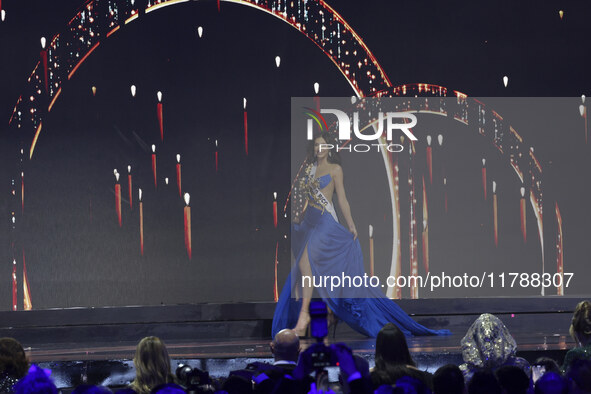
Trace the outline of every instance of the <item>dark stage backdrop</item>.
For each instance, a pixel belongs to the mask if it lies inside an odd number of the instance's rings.
[[[318,82],[320,97],[348,97],[355,93],[332,61],[313,42],[279,19],[250,7],[222,2],[220,12],[215,1],[188,2],[146,13],[105,39],[62,86],[61,94],[44,120],[31,158],[32,133],[8,124],[18,98],[30,100],[27,79],[39,59],[39,38],[65,34],[68,23],[84,3],[4,0],[5,21],[0,22],[0,61],[1,203],[0,310],[12,310],[15,288],[18,309],[23,309],[24,266],[33,309],[103,306],[172,304],[231,301],[272,301],[290,270],[289,219],[282,214],[291,186],[291,97],[311,97]],[[588,9],[567,9],[561,21],[558,3],[543,6],[490,3],[466,6],[396,4],[388,1],[330,2],[361,36],[395,86],[425,81],[475,96],[578,96],[591,90],[591,79],[584,61],[589,48],[589,27],[582,17]],[[573,109],[580,128],[537,133],[536,125],[513,123],[535,150],[546,171],[547,200],[564,206],[564,268],[576,276],[566,295],[588,294],[586,265],[591,249],[585,239],[591,214],[588,206],[590,150],[583,137],[584,123],[576,104]],[[529,244],[522,246],[516,207],[503,225],[500,252],[491,247],[486,228],[482,243],[474,242],[475,227],[489,219],[490,206],[449,185],[450,219],[440,218],[439,237],[433,238],[433,260],[455,272],[464,272],[474,264],[515,266],[518,272],[537,272],[534,263],[520,267],[521,260],[534,261],[540,252],[532,215],[528,215]],[[480,143],[473,135],[457,140],[450,134],[445,143],[465,144],[464,156],[449,154],[449,172],[474,162],[468,183],[478,182],[480,158],[490,157],[491,170],[510,178],[512,169],[496,150]],[[371,178],[363,175],[345,179],[354,215],[367,203],[361,197],[371,186]],[[538,295],[539,290],[514,291],[461,291],[419,295],[455,297],[473,296]],[[181,194],[190,193],[191,226],[190,257],[187,245],[184,202],[177,185],[177,153],[181,158]],[[367,218],[358,217],[362,248],[367,256]],[[387,276],[390,258],[381,250],[375,256],[384,256],[375,273]],[[121,226],[116,211],[117,189],[114,168],[120,174]],[[160,134],[157,92],[162,91],[163,141]],[[244,97],[247,101],[248,155],[244,145]],[[143,256],[140,243],[139,187],[142,191]],[[132,179],[132,206],[128,196],[128,165]],[[274,227],[273,206],[277,192],[278,224]],[[156,185],[153,172],[152,144],[155,148]],[[503,115],[503,102],[490,106]],[[552,221],[554,206],[543,207]],[[509,75],[509,84],[504,88],[502,76]],[[483,27],[477,32],[469,31],[476,23]],[[353,163],[344,163],[347,175]],[[555,254],[547,264],[556,266]],[[461,237],[465,249],[456,246]],[[131,84],[138,88],[133,98]],[[547,242],[556,242],[552,233]]]

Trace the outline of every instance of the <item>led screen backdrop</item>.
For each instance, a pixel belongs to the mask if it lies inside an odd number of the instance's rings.
[[[455,8],[433,2],[430,6],[384,2],[318,2],[114,1],[22,2],[6,0],[1,3],[0,48],[4,59],[0,66],[1,157],[2,229],[0,306],[3,310],[85,306],[145,305],[227,301],[273,301],[291,268],[289,197],[298,148],[292,144],[292,97],[313,97],[308,107],[316,109],[323,97],[391,96],[404,86],[423,90],[426,84],[454,99],[459,92],[470,97],[577,97],[561,105],[560,116],[568,117],[568,127],[552,111],[554,102],[535,101],[536,113],[515,112],[511,100],[481,99],[521,135],[543,169],[543,234],[536,233],[537,221],[530,200],[526,208],[526,243],[520,229],[520,185],[506,155],[465,127],[453,135],[447,118],[440,118],[417,134],[415,183],[418,209],[422,207],[422,176],[426,174],[426,135],[431,135],[433,175],[429,241],[429,262],[453,273],[481,273],[490,266],[538,273],[543,249],[546,272],[556,272],[558,218],[562,218],[564,271],[576,273],[566,295],[585,294],[585,262],[591,251],[585,239],[590,213],[585,201],[589,188],[589,145],[585,143],[586,107],[580,96],[590,90],[591,80],[584,65],[589,27],[583,19],[586,9],[562,10],[556,5],[533,6],[491,3]],[[344,157],[345,184],[359,232],[366,268],[369,272],[369,224],[374,226],[375,275],[388,276],[392,266],[392,209],[378,220],[362,214],[364,207],[385,203],[366,196],[387,196],[388,183],[375,186],[386,170],[382,156],[372,155],[371,173]],[[418,297],[541,295],[538,288],[508,292],[495,289],[419,291]],[[400,212],[401,270],[405,274],[412,260],[408,246],[410,209],[401,185]],[[498,247],[491,240],[492,180],[498,179]],[[481,196],[482,158],[486,158],[488,198]],[[421,275],[426,274],[421,251],[416,257]],[[477,21],[483,28],[477,32],[467,30]],[[445,151],[439,148],[437,135],[443,134]],[[405,298],[414,296],[407,287],[399,295]],[[400,163],[406,179],[410,163]],[[446,191],[449,216],[443,211]],[[446,173],[447,188],[440,186]]]

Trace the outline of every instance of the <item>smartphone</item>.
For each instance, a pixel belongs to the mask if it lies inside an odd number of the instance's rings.
[[[532,379],[534,383],[542,376],[543,376],[546,371],[545,370],[545,366],[539,365],[536,365],[532,366]]]
[[[326,372],[327,370],[328,376],[328,382],[330,383],[334,383],[339,382],[340,368],[341,367],[335,366],[328,366],[330,367],[325,367]]]

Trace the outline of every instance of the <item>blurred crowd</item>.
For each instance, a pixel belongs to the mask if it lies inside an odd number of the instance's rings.
[[[346,393],[489,394],[564,394],[591,393],[591,302],[583,301],[577,305],[572,318],[570,333],[577,346],[568,351],[563,361],[544,357],[528,361],[516,355],[517,345],[507,328],[499,318],[490,314],[483,314],[475,320],[461,341],[463,363],[459,365],[450,364],[442,366],[432,374],[419,368],[411,356],[405,336],[395,324],[387,323],[376,337],[375,366],[370,369],[367,360],[355,354],[344,344],[327,345],[324,338],[316,337],[317,341],[302,351],[299,338],[293,330],[281,330],[269,344],[275,361],[271,363],[255,362],[240,370],[231,371],[227,377],[213,380],[207,372],[181,364],[173,374],[170,358],[164,342],[156,337],[145,337],[138,343],[134,358],[135,378],[127,387],[80,386],[73,389],[72,393],[180,393],[270,393]],[[0,393],[59,393],[51,378],[51,371],[30,364],[20,343],[13,338],[0,338]]]

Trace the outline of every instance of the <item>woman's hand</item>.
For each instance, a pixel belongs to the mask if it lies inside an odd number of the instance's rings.
[[[354,224],[350,224],[352,225],[349,225],[349,230],[354,236],[354,240],[357,239],[357,235],[358,236],[356,228]]]

